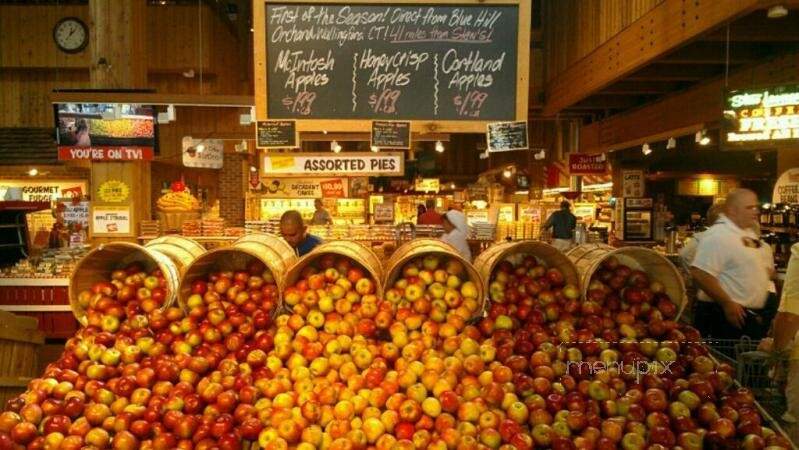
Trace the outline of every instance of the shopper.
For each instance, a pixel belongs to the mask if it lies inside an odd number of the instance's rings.
[[[422,225],[443,225],[443,220],[442,215],[436,212],[436,204],[435,199],[427,199],[425,203],[425,212],[418,217],[417,224]]]
[[[703,336],[724,339],[736,339],[745,335],[759,340],[767,333],[776,305],[776,296],[769,294],[771,279],[762,248],[766,244],[761,241],[753,230],[759,216],[758,201],[754,192],[746,189],[736,189],[727,195],[723,212],[715,225],[710,228],[700,241],[691,269],[694,280],[702,291],[696,306],[694,321]]]
[[[788,357],[787,365],[786,390],[787,410],[782,419],[793,424],[799,416],[799,244],[794,244],[791,249],[791,254],[786,271],[785,282],[783,286],[781,301],[773,325],[773,350],[778,353],[785,353]]]
[[[468,226],[466,217],[461,211],[451,210],[441,216],[445,234],[440,238],[445,242],[453,246],[465,260],[470,261],[472,257],[468,241]]]
[[[333,223],[331,215],[324,207],[321,199],[315,199],[314,203],[315,211],[311,223],[313,225],[329,225]]]
[[[701,240],[706,235],[707,230],[695,233],[694,233],[692,237],[686,240],[684,245],[680,252],[680,256],[687,267],[690,267],[696,255],[696,251]],[[706,222],[708,227],[710,227],[716,223],[723,210],[724,204],[723,202],[718,202],[710,206],[706,214]]]
[[[295,210],[288,210],[281,216],[280,223],[280,229],[281,235],[295,250],[299,256],[304,256],[323,241],[318,237],[307,233],[307,228],[300,213]]]
[[[576,216],[570,212],[570,202],[563,200],[560,205],[561,210],[553,212],[543,225],[541,231],[543,232],[552,228],[553,246],[561,251],[567,251],[573,244],[574,231],[576,227]]]

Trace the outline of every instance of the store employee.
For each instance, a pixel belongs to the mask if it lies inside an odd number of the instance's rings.
[[[746,189],[736,189],[728,194],[722,214],[716,224],[707,231],[700,242],[690,271],[703,292],[697,302],[694,322],[704,337],[710,336],[723,339],[736,339],[744,335],[758,340],[768,331],[776,303],[775,295],[769,302],[770,275],[773,270],[773,261],[766,262],[761,247],[765,245],[753,231],[759,216],[758,201],[754,192]]]
[[[295,210],[289,210],[282,214],[280,221],[280,229],[281,235],[295,250],[299,256],[305,255],[322,242],[320,238],[316,236],[307,233],[307,228],[300,213]]]

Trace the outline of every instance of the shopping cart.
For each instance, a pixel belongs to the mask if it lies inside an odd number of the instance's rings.
[[[743,337],[739,339],[709,339],[704,342],[713,356],[719,361],[728,363],[734,367],[736,380],[740,385],[750,389],[762,407],[768,411],[773,417],[781,417],[786,410],[785,385],[785,376],[788,362],[787,355],[773,352],[766,349],[763,341]]]

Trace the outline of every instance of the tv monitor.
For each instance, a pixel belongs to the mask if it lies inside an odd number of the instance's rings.
[[[151,159],[157,152],[157,110],[152,106],[132,104],[71,103],[54,104],[59,152],[59,159]]]

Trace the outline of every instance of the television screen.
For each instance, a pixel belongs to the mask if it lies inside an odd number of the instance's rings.
[[[111,160],[152,159],[157,149],[157,136],[156,113],[155,107],[135,104],[62,103],[55,105],[55,113],[59,151],[59,159],[88,159]]]

